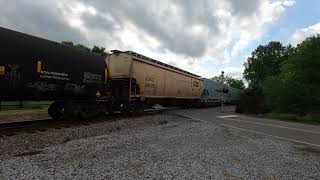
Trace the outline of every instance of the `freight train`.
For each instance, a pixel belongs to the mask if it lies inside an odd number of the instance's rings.
[[[77,48],[14,31],[0,27],[0,50],[1,54],[0,65],[0,100],[40,100],[53,101],[48,110],[49,115],[54,118],[67,117],[81,117],[86,118],[94,116],[100,113],[119,111],[126,112],[141,112],[146,108],[155,104],[160,104],[164,106],[181,105],[195,105],[200,106],[219,102],[223,101],[233,103],[239,100],[239,95],[241,91],[219,84],[178,68],[131,51],[124,51],[114,50],[105,57]]]
[[[200,100],[201,101],[203,106],[210,105],[214,105],[221,104],[221,102],[225,103],[226,104],[235,104],[239,103],[242,90],[230,87],[224,84],[219,83],[216,81],[204,78],[203,80],[204,86],[204,90],[202,96]]]

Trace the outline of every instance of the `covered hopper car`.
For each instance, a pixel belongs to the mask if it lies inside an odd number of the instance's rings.
[[[111,83],[112,95],[127,109],[136,107],[140,108],[143,105],[152,105],[157,103],[164,105],[193,105],[199,102],[203,89],[203,81],[199,76],[153,59],[131,51],[121,52],[123,51],[113,50],[107,61]]]

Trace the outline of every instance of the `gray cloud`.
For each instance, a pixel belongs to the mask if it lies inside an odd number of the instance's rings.
[[[103,13],[106,12],[116,20],[115,22],[119,23],[123,26],[124,23],[129,21],[135,25],[144,32],[160,41],[162,46],[160,47],[163,49],[167,49],[173,52],[190,56],[196,57],[200,57],[204,53],[206,48],[206,44],[205,40],[191,34],[185,31],[190,27],[190,22],[189,17],[184,17],[179,14],[182,18],[180,22],[176,22],[184,25],[184,28],[178,28],[178,24],[169,24],[167,23],[173,15],[169,9],[170,5],[167,6],[168,9],[161,12],[157,11],[158,6],[162,6],[156,1],[148,1],[148,3],[145,1],[137,1],[133,2],[123,1],[109,1],[106,4],[105,1],[99,1],[97,0],[88,2],[86,1],[82,1],[92,6],[97,7],[98,11]]]
[[[228,0],[231,5],[231,10],[233,14],[241,16],[245,16],[252,15],[258,8],[261,2],[261,0]]]
[[[79,43],[84,43],[91,46],[95,44],[100,46],[104,46],[109,49],[118,48],[136,47],[129,39],[127,40],[122,38],[124,30],[133,31],[127,26],[135,26],[134,32],[130,32],[138,37],[140,41],[138,45],[145,44],[146,49],[152,46],[152,51],[156,51],[160,53],[168,52],[186,57],[199,58],[209,54],[215,58],[224,57],[225,53],[224,51],[234,37],[232,35],[247,29],[234,29],[237,27],[233,19],[240,20],[245,16],[246,18],[258,12],[262,0],[228,0],[224,1],[218,0],[206,0],[197,2],[192,0],[138,0],[134,1],[118,0],[54,0],[36,1],[18,0],[12,1],[0,0],[0,6],[4,8],[0,12],[0,26],[32,34],[57,41],[67,40]],[[91,7],[95,9],[96,13],[91,13],[84,11],[75,16],[82,23],[78,26],[71,26],[70,19],[76,14],[73,11],[74,5],[80,2],[86,7]],[[160,43],[156,47],[146,41],[150,37],[155,39]],[[255,30],[254,23],[251,28]],[[260,23],[259,27],[265,28]]]
[[[86,43],[86,40],[79,30],[72,28],[68,25],[66,21],[61,15],[61,11],[53,1],[32,1],[18,0],[9,2],[5,0],[0,0],[0,7],[2,7],[0,14],[0,26],[7,28],[46,38],[57,41],[69,40],[72,41]]]
[[[90,28],[91,29],[97,29],[103,31],[109,32],[113,32],[115,29],[114,22],[111,20],[107,18],[100,15],[85,14],[81,16],[81,17],[85,24],[85,26]]]

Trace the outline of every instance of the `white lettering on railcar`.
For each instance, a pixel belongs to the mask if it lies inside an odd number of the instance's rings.
[[[41,70],[41,74],[47,75],[60,76],[68,77],[68,74],[67,73],[57,72],[42,71]]]
[[[102,75],[96,74],[89,72],[84,72],[83,77],[83,82],[90,83],[100,83],[102,80]]]
[[[154,75],[146,74],[145,81],[145,86],[144,90],[145,94],[153,95],[156,94],[157,86],[155,78],[152,76]]]
[[[67,76],[69,76],[67,73],[59,72],[42,71],[41,71],[40,74],[40,78],[45,79],[52,79],[57,80],[68,81],[71,79]]]

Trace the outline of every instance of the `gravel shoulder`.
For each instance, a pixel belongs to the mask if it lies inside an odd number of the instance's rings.
[[[106,121],[87,125],[58,129],[52,129],[30,133],[19,134],[14,136],[0,138],[0,179],[144,179],[148,178],[155,179],[260,179],[320,179],[320,150],[314,147],[298,144],[248,132],[227,128],[211,122],[201,122],[171,114],[154,115],[132,118],[111,122]]]

